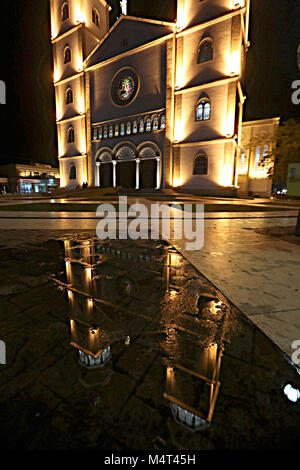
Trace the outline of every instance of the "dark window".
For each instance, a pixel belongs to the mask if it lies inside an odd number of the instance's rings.
[[[75,137],[74,130],[72,127],[68,129],[68,140],[67,138],[68,143],[73,143],[75,141]]]
[[[65,64],[70,62],[71,60],[71,50],[69,46],[67,46],[64,51],[64,62]]]
[[[66,94],[66,104],[69,104],[73,102],[73,93],[71,88],[68,88]]]
[[[197,105],[196,112],[196,121],[200,121],[209,120],[211,116],[211,107],[210,102],[209,100],[205,98],[206,99],[201,99]]]
[[[207,157],[203,154],[202,155],[198,155],[195,159],[194,165],[194,169],[193,174],[196,175],[207,175],[208,173],[208,161]]]
[[[62,21],[64,21],[68,19],[69,17],[69,7],[67,3],[65,3],[62,8]]]
[[[93,9],[92,12],[92,19],[93,23],[97,26],[99,26],[99,15],[97,11],[98,10]]]
[[[209,61],[213,59],[213,43],[212,39],[208,38],[207,38],[203,40],[202,40],[199,47],[198,56],[198,63],[200,64]]]
[[[70,168],[69,175],[69,179],[71,180],[75,180],[76,178],[76,169],[75,165],[72,165]]]

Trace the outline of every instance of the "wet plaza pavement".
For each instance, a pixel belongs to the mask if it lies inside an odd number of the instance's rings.
[[[7,346],[7,365],[0,365],[0,424],[1,449],[91,449],[114,450],[122,449],[165,450],[238,449],[297,449],[300,436],[300,406],[288,400],[283,391],[288,383],[300,389],[300,373],[277,346],[206,278],[171,246],[162,241],[119,241],[101,242],[88,232],[77,233],[70,231],[45,231],[1,232],[0,338]]]

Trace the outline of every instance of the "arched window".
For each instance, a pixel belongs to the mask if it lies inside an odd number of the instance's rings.
[[[101,140],[102,138],[102,126],[98,126],[98,140]]]
[[[69,175],[69,179],[72,180],[76,180],[76,167],[74,164],[70,166]]]
[[[93,140],[97,140],[98,136],[98,131],[97,127],[93,127],[93,134],[92,132],[93,136]]]
[[[153,129],[154,131],[158,130],[159,125],[158,121],[158,117],[156,114],[153,118]]]
[[[140,133],[144,132],[144,120],[142,117],[139,121],[139,131]]]
[[[121,123],[120,128],[120,135],[123,136],[125,135],[125,123]]]
[[[103,138],[107,138],[108,136],[108,129],[107,125],[104,125],[103,130]]]
[[[117,137],[119,136],[119,126],[120,125],[116,124],[114,130],[114,136]]]
[[[64,21],[68,19],[69,17],[69,7],[68,3],[64,3],[62,7],[62,21]]]
[[[196,121],[202,121],[209,120],[211,116],[211,105],[209,99],[210,98],[204,97],[199,99],[196,109]]]
[[[134,120],[133,122],[132,129],[132,133],[135,134],[137,133],[138,129],[138,127],[137,120]]]
[[[152,118],[148,117],[146,119],[146,130],[147,132],[151,131],[151,119]]]
[[[70,46],[66,46],[64,50],[64,64],[66,64],[70,62],[71,62],[71,50]]]
[[[261,153],[261,149],[258,145],[258,148],[257,146],[255,150],[255,154],[254,165],[255,169],[257,169],[260,163]]]
[[[114,134],[114,130],[113,125],[110,125],[109,128],[109,137],[112,138]]]
[[[205,154],[200,154],[196,156],[194,163],[194,169],[193,174],[196,175],[207,175],[208,173],[208,160]]]
[[[75,140],[75,136],[73,127],[70,127],[68,130],[67,138],[67,142],[69,143],[73,143]]]
[[[213,60],[213,40],[210,38],[204,38],[200,43],[198,53],[198,64],[200,64],[208,61]]]
[[[239,169],[240,173],[244,173],[246,164],[246,152],[245,148],[243,148],[241,149],[240,158],[240,162]]]
[[[95,9],[93,9],[92,12],[92,20],[95,25],[99,27],[100,22],[99,19],[99,14],[97,10]]]
[[[163,130],[166,128],[166,118],[164,114],[162,116],[161,114],[160,121],[160,129]]]
[[[131,123],[129,120],[126,125],[126,134],[129,135],[131,134]]]
[[[66,92],[66,104],[69,104],[73,102],[73,93],[71,88],[68,88]]]

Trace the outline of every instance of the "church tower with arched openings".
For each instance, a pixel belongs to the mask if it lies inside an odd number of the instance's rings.
[[[175,50],[173,54],[174,90],[169,96],[169,110],[174,109],[174,116],[168,115],[166,120],[174,122],[173,131],[170,135],[170,140],[173,144],[170,150],[170,175],[169,180],[172,187],[185,185],[191,188],[199,188],[209,193],[217,192],[217,188],[237,188],[238,180],[238,165],[241,146],[241,136],[243,105],[245,98],[241,85],[246,54],[249,45],[248,38],[250,0],[178,0],[176,30]]]
[[[51,18],[51,38],[53,46],[54,83],[55,89],[56,111],[58,146],[58,156],[60,168],[61,186],[75,187],[88,181],[87,151],[88,139],[86,124],[86,118],[87,108],[85,88],[86,86],[83,65],[85,60],[109,29],[109,11],[111,7],[103,0],[50,0]]]
[[[270,119],[243,123],[243,110],[246,97],[243,89],[245,64],[249,43],[249,14],[251,0],[178,0],[176,22],[130,16],[127,11],[128,0],[121,0],[119,6],[120,15],[110,28],[109,23],[109,6],[105,0],[51,0],[51,13],[57,117],[58,147],[61,187],[72,188],[83,185],[143,190],[180,187],[184,191],[207,195],[229,196],[251,192],[268,195],[271,189],[271,181],[268,176],[273,164],[273,140],[266,141],[268,134],[273,134],[279,119]],[[252,133],[264,141],[255,149],[249,148]]]

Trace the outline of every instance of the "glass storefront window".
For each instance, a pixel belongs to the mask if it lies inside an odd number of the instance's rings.
[[[30,183],[20,183],[20,193],[24,194],[25,193],[32,193],[33,191],[32,184]]]
[[[34,187],[34,192],[39,193],[45,193],[46,191],[46,184],[35,184]]]

